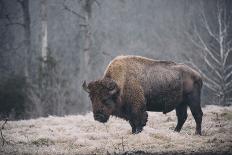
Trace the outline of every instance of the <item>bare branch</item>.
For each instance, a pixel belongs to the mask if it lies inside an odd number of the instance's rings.
[[[222,31],[222,34],[225,35],[227,34],[227,32],[229,25],[224,25],[224,27]]]
[[[209,67],[214,71],[219,78],[219,79],[223,79],[222,75],[221,75],[217,69],[212,65],[214,64],[211,64],[209,60],[208,60],[206,56],[205,55],[204,60]]]
[[[225,94],[227,94],[232,92],[232,87],[230,88],[228,88],[225,92]]]
[[[224,52],[223,45],[224,38],[223,34],[222,30],[223,32],[222,28],[223,30],[222,26],[223,28],[222,21],[222,9],[219,5],[219,1],[217,5],[218,5],[218,17],[219,31],[219,37],[220,51],[220,55],[222,60]]]
[[[195,46],[201,49],[201,50],[205,50],[204,47],[203,47],[193,39],[193,37],[188,34],[190,33],[185,32],[185,33]]]
[[[230,40],[226,43],[227,46],[230,47],[231,42],[232,44],[232,39]]]
[[[232,47],[230,47],[227,51],[228,55],[232,50]]]
[[[199,43],[195,40],[194,40],[192,36],[190,36],[190,34],[186,32],[185,33],[187,36],[195,46],[202,50],[205,56],[206,53],[204,51],[206,50],[203,45]],[[217,63],[218,65],[220,64],[218,63]],[[198,38],[198,40],[199,40],[199,39]]]
[[[220,62],[213,54],[209,49],[204,41],[197,30],[195,31],[197,36],[201,43],[204,47],[204,51],[219,65],[220,65]]]
[[[226,83],[226,87],[228,87],[232,85],[232,80]]]
[[[192,65],[193,67],[197,69],[199,73],[203,76],[203,80],[204,79],[209,82],[208,83],[206,86],[207,86],[212,90],[216,92],[218,92],[218,90],[216,89],[220,88],[220,84],[219,84],[211,79],[204,73],[195,65],[191,59],[189,60],[191,61],[186,62]]]
[[[6,122],[7,124],[8,119],[6,118],[0,129],[1,136],[2,140],[2,145],[3,147],[5,143],[8,144],[8,140],[7,142],[3,135],[2,130],[4,129]]]
[[[217,37],[212,31],[205,16],[205,12],[203,10],[202,16],[205,28],[206,28],[208,33],[209,33],[212,38],[214,38],[218,43],[219,41],[219,39]]]
[[[220,57],[220,55],[218,51],[218,47],[212,46],[210,46],[210,50],[214,53],[215,57]]]
[[[75,11],[69,8],[65,3],[66,2],[62,3],[62,4],[64,8],[64,9],[73,14],[84,20],[86,20],[86,17],[82,15],[79,13],[78,13]]]
[[[226,67],[225,72],[232,72],[232,65],[230,65]]]
[[[216,93],[218,93],[218,90],[213,87],[213,86],[206,82],[204,82],[204,85],[209,89],[214,92],[218,97],[220,95]]]
[[[227,30],[229,26],[229,25],[226,24],[227,13],[226,9],[222,9],[225,11],[222,11],[223,15],[223,28],[222,33],[224,36],[227,35]],[[227,8],[225,6],[225,2],[223,1],[222,0],[223,6],[220,8]]]
[[[227,64],[226,63],[226,61],[229,55],[232,50],[232,47],[230,48],[226,51],[224,56],[223,65]]]
[[[232,72],[229,72],[225,77],[226,82],[231,76],[232,74]]]

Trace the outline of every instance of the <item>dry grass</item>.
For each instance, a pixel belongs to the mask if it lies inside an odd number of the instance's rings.
[[[145,152],[161,153],[164,152],[183,152],[187,153],[196,152],[219,152],[224,151],[232,153],[232,107],[206,106],[203,110],[204,114],[203,123],[203,136],[198,136],[194,135],[195,131],[195,123],[193,118],[189,111],[188,112],[189,116],[181,132],[177,133],[173,131],[176,124],[176,120],[175,111],[164,115],[161,113],[149,112],[149,120],[143,132],[137,135],[131,135],[131,128],[127,122],[117,118],[113,117],[105,124],[101,124],[93,120],[92,112],[84,116],[80,115],[75,116],[57,117],[51,116],[47,118],[43,118],[20,121],[9,121],[6,125],[3,131],[4,136],[11,143],[0,148],[0,154],[84,154],[100,154],[132,152],[140,151]]]

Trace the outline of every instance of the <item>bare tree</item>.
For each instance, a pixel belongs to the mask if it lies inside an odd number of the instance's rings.
[[[214,25],[210,24],[210,20],[207,17],[204,10],[201,14],[200,21],[202,29],[197,28],[195,24],[194,31],[192,35],[190,33],[186,33],[189,38],[194,45],[195,46],[202,51],[201,56],[203,60],[205,65],[210,69],[211,73],[206,73],[195,64],[193,59],[189,58],[189,63],[199,71],[205,80],[204,85],[209,89],[218,97],[220,105],[224,105],[227,102],[232,100],[231,96],[228,95],[232,93],[232,65],[229,59],[230,55],[232,52],[232,37],[228,34],[231,33],[231,26],[232,22],[231,18],[231,14],[226,6],[225,1],[217,1],[216,19]],[[217,29],[213,29],[214,26]]]
[[[31,22],[30,19],[29,4],[29,0],[17,0],[20,5],[22,9],[23,15],[23,19],[24,35],[24,43],[26,48],[25,53],[25,76],[28,77],[29,75],[29,67],[31,62],[30,61],[31,44],[31,31],[30,26]]]
[[[82,30],[83,28],[84,35],[84,39],[83,52],[82,61],[84,62],[80,62],[80,76],[81,74],[83,79],[88,79],[89,67],[90,60],[89,59],[90,51],[92,40],[92,36],[90,20],[92,16],[92,6],[94,2],[98,5],[100,5],[100,3],[98,1],[94,0],[83,0],[85,1],[80,1],[84,11],[82,11],[78,12],[68,6],[67,5],[65,0],[63,4],[64,9],[76,16],[77,18],[82,20],[81,24],[79,25]]]
[[[42,58],[46,61],[47,55],[47,45],[48,47],[47,42],[48,42],[47,38],[48,40],[47,36],[48,38],[47,25],[47,0],[41,0],[41,13],[40,11],[42,27],[41,32],[42,36],[41,37],[41,54]]]
[[[100,3],[96,0],[80,0],[78,3],[79,7],[80,6],[79,10],[76,8],[72,8],[70,5],[69,7],[67,1],[63,0],[65,1],[62,3],[64,10],[65,10],[75,16],[76,16],[79,21],[79,23],[78,27],[80,30],[81,37],[83,37],[83,42],[81,45],[80,60],[79,67],[80,65],[79,75],[81,80],[79,81],[82,82],[85,80],[88,80],[90,72],[90,66],[91,68],[90,61],[90,56],[92,48],[92,30],[91,26],[92,10],[93,4],[98,4],[96,5],[100,6]],[[86,96],[81,95],[81,96],[80,100],[84,103],[86,103],[87,99]],[[89,108],[87,104],[85,104],[83,105],[84,109]],[[81,87],[79,87],[79,92],[83,92]]]
[[[18,26],[22,28],[23,28],[24,34],[24,38],[22,44],[20,42],[16,49],[15,47],[9,50],[15,50],[15,51],[22,47],[23,44],[24,50],[23,56],[24,66],[24,74],[27,78],[29,75],[29,68],[31,61],[30,63],[31,38],[31,30],[30,26],[31,24],[29,8],[29,0],[18,0],[16,1],[20,6],[22,10],[22,21],[17,21],[19,20],[12,19],[12,15],[9,13],[5,7],[5,4],[3,0],[0,1],[1,6],[1,10],[6,13],[1,13],[4,14],[2,18],[6,19],[7,21],[6,26],[7,28],[11,26]]]

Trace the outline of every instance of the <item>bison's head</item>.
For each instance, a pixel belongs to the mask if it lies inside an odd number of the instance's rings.
[[[87,85],[85,81],[83,84],[83,89],[90,94],[89,95],[89,96],[92,102],[93,113],[94,115],[94,119],[98,121],[103,123],[107,122],[110,116],[113,112],[115,109],[115,105],[118,99],[119,94],[119,90],[120,91],[118,86],[114,80],[107,78],[104,79],[91,82],[88,84]]]

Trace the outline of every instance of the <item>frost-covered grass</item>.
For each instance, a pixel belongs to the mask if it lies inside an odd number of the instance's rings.
[[[133,152],[140,151],[157,153],[168,152],[183,152],[187,153],[196,152],[218,152],[222,151],[232,153],[232,107],[206,106],[203,110],[204,114],[203,121],[203,136],[199,136],[195,135],[195,122],[189,110],[188,113],[188,118],[180,133],[173,132],[176,122],[175,110],[165,115],[161,113],[151,112],[149,114],[149,120],[142,133],[136,135],[132,135],[129,123],[121,119],[113,117],[104,125],[93,120],[92,112],[85,115],[58,117],[51,116],[47,118],[42,118],[18,121],[9,121],[6,125],[3,133],[7,141],[11,143],[0,148],[0,154],[84,154],[103,154],[114,153]]]

